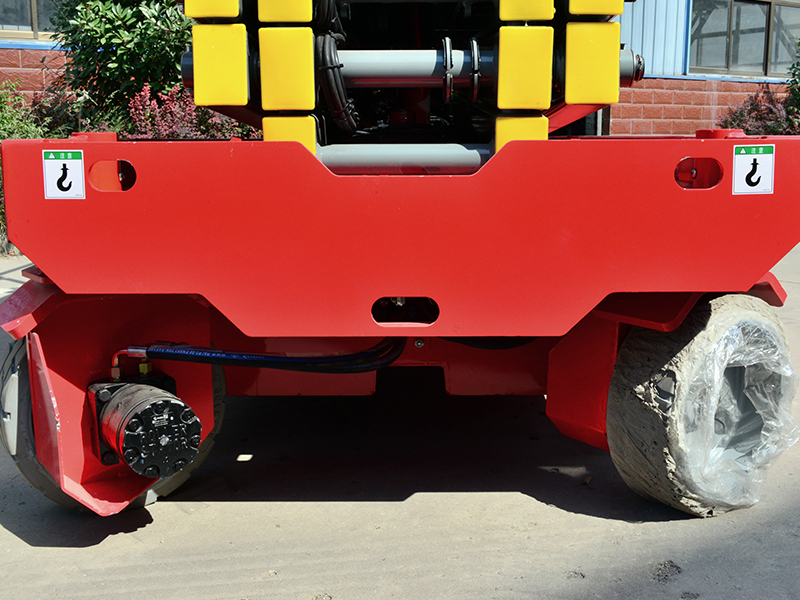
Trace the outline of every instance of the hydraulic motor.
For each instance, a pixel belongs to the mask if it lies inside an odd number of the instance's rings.
[[[170,392],[150,385],[124,383],[120,384],[93,384],[88,390],[98,406],[100,429],[100,441],[108,447],[103,456],[109,451],[121,459],[135,472],[153,479],[169,477],[185,468],[197,454],[201,441],[201,423],[191,408]]]

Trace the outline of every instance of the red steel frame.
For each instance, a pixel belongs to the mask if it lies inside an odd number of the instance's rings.
[[[107,377],[111,354],[124,346],[168,340],[240,350],[327,353],[368,347],[377,337],[404,336],[411,340],[397,366],[442,365],[451,394],[548,394],[547,413],[564,434],[604,448],[606,395],[618,345],[629,325],[673,330],[703,292],[752,292],[778,305],[786,295],[768,271],[800,241],[800,206],[793,192],[800,188],[799,138],[616,138],[510,142],[475,175],[334,176],[299,144],[256,142],[117,142],[108,136],[88,134],[67,140],[7,141],[2,146],[10,239],[47,275],[31,281],[0,306],[0,322],[16,338],[28,335],[38,457],[66,492],[102,515],[120,511],[152,482],[120,467],[104,467],[97,458],[96,433],[85,391],[90,382]],[[374,390],[374,375],[306,375],[226,367],[230,394],[340,393],[365,394]],[[774,194],[732,195],[733,145],[775,144]],[[86,199],[44,199],[42,150],[79,150],[84,152]],[[166,362],[156,366],[176,378],[179,396],[193,407],[208,431],[213,418],[210,367]],[[433,297],[442,312],[434,323],[376,323],[370,309],[378,297]],[[722,181],[711,189],[684,189],[676,183],[675,168],[686,157],[715,159],[722,168]],[[514,350],[482,351],[441,339],[462,336],[531,336],[535,342]],[[118,160],[128,161],[136,171],[136,185],[122,192],[115,175]]]

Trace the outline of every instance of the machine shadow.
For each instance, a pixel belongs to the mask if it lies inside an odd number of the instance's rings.
[[[9,459],[0,465],[0,482],[3,486],[3,504],[0,510],[0,526],[31,546],[57,548],[86,548],[98,545],[110,536],[136,532],[152,523],[153,519],[148,510],[143,508],[131,508],[111,517],[102,518],[91,512],[65,508],[50,501],[26,482]]]
[[[196,501],[402,501],[418,492],[520,492],[542,502],[570,512],[629,522],[666,521],[688,518],[682,512],[644,500],[627,488],[615,470],[608,453],[562,436],[545,416],[543,397],[454,397],[446,395],[441,369],[391,369],[380,372],[377,394],[371,397],[332,397],[228,398],[224,424],[209,458],[184,487],[163,501],[187,502]]]

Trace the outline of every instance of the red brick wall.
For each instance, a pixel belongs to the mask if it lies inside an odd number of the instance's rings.
[[[693,135],[697,130],[715,128],[717,119],[730,107],[740,103],[760,88],[768,88],[777,93],[784,93],[784,86],[779,84],[730,82],[717,80],[655,79],[647,78],[637,83],[634,87],[620,90],[620,103],[611,107],[610,133],[614,135],[667,134]]]
[[[0,82],[19,80],[18,90],[23,92],[30,99],[35,92],[44,90],[61,72],[65,64],[63,52],[51,50],[6,48],[0,48]],[[42,58],[46,59],[44,64]]]

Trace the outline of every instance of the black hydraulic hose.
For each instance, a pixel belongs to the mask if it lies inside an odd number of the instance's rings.
[[[352,100],[348,98],[342,71],[343,65],[339,62],[338,53],[338,45],[345,41],[345,35],[338,12],[336,0],[316,0],[314,4],[315,10],[314,26],[315,38],[315,51],[316,67],[319,72],[318,81],[328,107],[335,123],[339,128],[351,135],[357,131],[359,119]]]
[[[333,373],[359,373],[371,371],[390,365],[402,354],[406,342],[406,338],[387,338],[380,343],[365,351],[347,355],[320,357],[288,357],[263,354],[234,352],[211,348],[205,348],[193,346],[158,343],[128,351],[130,356],[143,355],[147,358],[229,366],[244,366],[306,372]]]
[[[315,36],[315,50],[320,86],[335,123],[340,128],[350,134],[356,133],[358,125],[358,117],[352,100],[348,98],[343,76],[341,70],[343,66],[339,61],[337,45],[344,39],[342,35],[337,33],[326,32]]]
[[[314,22],[314,30],[320,32],[330,31],[335,33],[344,34],[336,3],[336,0],[318,0],[315,4],[316,12]]]

